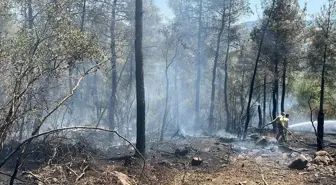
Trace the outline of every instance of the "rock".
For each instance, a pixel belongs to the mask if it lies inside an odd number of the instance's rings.
[[[283,153],[282,156],[283,159],[286,160],[289,158],[287,153]]]
[[[194,166],[198,166],[202,164],[203,160],[199,157],[193,157],[192,162],[191,160],[191,165]]]
[[[304,157],[306,156],[300,155],[297,159],[292,162],[288,167],[291,169],[302,170],[306,168],[307,168],[308,160]]]
[[[308,167],[307,170],[308,171],[313,171],[317,168],[316,167],[312,165]]]
[[[265,147],[271,145],[278,144],[278,141],[273,137],[262,136],[256,141],[256,145],[259,146]]]
[[[297,152],[293,152],[293,154],[292,152],[290,156],[293,158],[297,158],[300,154]]]
[[[299,158],[305,161],[309,161],[308,160],[304,155],[300,155]]]
[[[58,182],[57,178],[52,178],[52,182],[54,183],[58,183]]]
[[[261,146],[267,146],[268,145],[268,141],[266,137],[264,136],[260,137],[256,142],[256,145]]]
[[[261,156],[260,156],[256,158],[255,159],[256,163],[261,164],[263,163],[263,160]]]
[[[312,162],[313,160],[313,158],[311,156],[307,155],[305,155],[305,156],[308,161],[308,162]]]
[[[317,155],[314,159],[313,161],[315,164],[322,165],[329,165],[331,163],[331,159],[326,155],[322,155],[324,156]]]
[[[315,154],[315,156],[326,156],[331,157],[329,153],[325,151],[317,151]]]
[[[244,155],[243,157],[240,153],[237,157],[237,159],[242,159],[240,160],[244,159]]]
[[[204,148],[203,151],[206,152],[210,152],[211,149],[209,148]]]
[[[135,185],[136,183],[135,181],[126,175],[122,173],[117,171],[113,171],[112,174],[114,176],[119,179],[117,180],[119,181],[118,184],[123,185]]]
[[[247,183],[247,181],[242,181],[244,182],[240,182],[235,185],[246,185]]]

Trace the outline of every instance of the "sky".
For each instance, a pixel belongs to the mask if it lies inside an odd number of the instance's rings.
[[[328,0],[299,0],[300,5],[303,7],[304,3],[307,2],[307,13],[310,14],[314,14],[319,12],[322,5],[327,3]],[[258,20],[258,15],[260,16],[262,12],[261,7],[260,0],[249,0],[251,9],[254,13],[255,14],[248,17],[245,17],[240,21],[244,22]],[[172,12],[169,8],[166,2],[168,1],[166,0],[154,0],[154,1],[160,9],[162,14],[167,18],[171,19],[174,16]]]

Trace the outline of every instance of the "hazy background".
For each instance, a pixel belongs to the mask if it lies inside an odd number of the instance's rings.
[[[303,7],[306,1],[307,3],[307,13],[310,14],[315,14],[319,12],[323,4],[326,4],[328,0],[299,0],[301,6]],[[252,16],[242,18],[241,22],[255,21],[258,20],[258,16],[261,17],[262,10],[261,5],[261,0],[250,0],[250,5],[252,12],[253,10],[253,15],[250,15]],[[154,0],[154,1],[159,8],[161,12],[166,18],[170,19],[174,16],[167,4],[167,0]]]

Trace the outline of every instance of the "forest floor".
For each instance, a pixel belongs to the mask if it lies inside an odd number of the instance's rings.
[[[336,184],[336,162],[330,161],[328,165],[323,165],[313,164],[314,154],[314,148],[301,143],[315,143],[315,138],[313,134],[301,134],[295,133],[295,139],[289,137],[288,146],[284,147],[276,144],[259,146],[252,140],[243,142],[224,138],[199,137],[183,139],[175,139],[162,143],[152,143],[148,145],[149,150],[144,166],[141,158],[139,159],[132,157],[95,158],[88,159],[79,157],[70,159],[72,161],[45,164],[34,170],[19,173],[18,178],[26,182],[20,184],[29,184],[26,180],[32,180],[37,184],[81,184],[85,185],[110,184],[133,185],[137,184],[142,185],[150,184],[157,185],[193,185],[197,184],[204,185],[259,185],[293,185],[322,184],[329,185]],[[309,162],[307,168],[303,170],[293,170],[287,166],[300,157],[300,154],[304,155]],[[119,148],[113,152],[118,156],[121,156],[126,153],[130,153],[135,152],[129,147]],[[202,163],[199,165],[192,166],[192,158],[202,159]],[[336,136],[329,135],[324,139],[330,142],[336,143]],[[336,150],[327,146],[326,151],[335,158]],[[1,180],[0,184],[8,184],[8,177],[0,175]],[[181,156],[174,155],[177,148],[182,151]],[[187,154],[183,154],[184,148]],[[21,183],[18,179],[17,184]]]

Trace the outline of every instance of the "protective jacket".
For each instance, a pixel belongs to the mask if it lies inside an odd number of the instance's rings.
[[[282,120],[284,117],[285,116],[281,115],[277,117],[270,123],[274,124],[275,123],[279,125],[281,124],[282,126]]]

